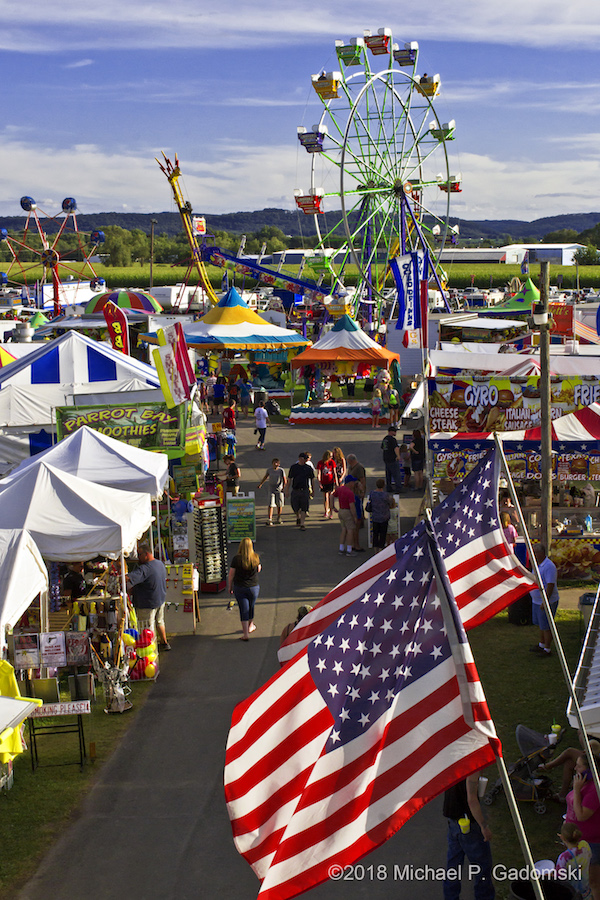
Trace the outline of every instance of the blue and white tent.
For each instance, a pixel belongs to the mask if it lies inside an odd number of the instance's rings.
[[[110,345],[98,342],[76,332],[70,331],[52,341],[42,344],[22,358],[0,369],[0,391],[7,385],[78,384],[94,384],[100,382],[123,382],[134,378],[142,381],[152,388],[160,386],[156,370],[144,363],[113,349]]]
[[[75,332],[69,332],[50,342],[41,345],[22,358],[0,369],[0,475],[6,474],[23,460],[49,447],[55,440],[55,407],[73,405],[77,396],[102,397],[102,400],[85,402],[104,402],[107,395],[135,392],[136,399],[151,399],[147,394],[156,392],[154,399],[160,402],[163,398],[156,370],[144,363],[116,351],[111,347]]]

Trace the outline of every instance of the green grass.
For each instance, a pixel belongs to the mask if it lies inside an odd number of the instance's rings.
[[[39,861],[51,844],[64,829],[74,811],[90,788],[101,766],[111,755],[143,703],[151,686],[151,682],[133,682],[131,698],[133,710],[121,715],[108,715],[104,713],[103,690],[99,689],[97,702],[92,706],[92,714],[83,716],[87,751],[89,755],[90,743],[96,743],[96,762],[89,762],[81,772],[78,765],[52,766],[48,764],[66,761],[78,762],[78,734],[49,735],[38,738],[38,755],[42,765],[33,773],[31,769],[31,759],[28,750],[14,760],[14,785],[10,791],[0,791],[0,900],[13,900],[18,889],[35,870]]]
[[[492,717],[503,746],[503,754],[507,768],[522,756],[515,739],[515,728],[519,723],[547,734],[554,721],[566,728],[559,749],[579,745],[575,731],[568,726],[565,713],[568,694],[556,655],[549,659],[542,659],[530,653],[528,648],[537,641],[537,628],[512,626],[505,611],[469,633],[469,637]],[[539,815],[534,812],[532,803],[518,802],[519,809],[531,848],[534,861],[545,858],[556,859],[560,850],[555,841],[565,807],[549,801],[547,814]],[[525,864],[503,791],[492,806],[487,808],[493,835],[492,847],[494,862],[510,867],[520,867]],[[570,669],[574,671],[579,657],[583,635],[579,611],[558,611],[556,621]],[[490,787],[499,776],[494,765],[486,771]],[[507,884],[499,883],[497,896],[500,900],[509,897]],[[560,773],[558,769],[552,774],[557,787],[560,783]]]

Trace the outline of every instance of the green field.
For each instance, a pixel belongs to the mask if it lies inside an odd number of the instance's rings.
[[[452,264],[446,268],[450,287],[463,288],[472,285],[482,288],[504,288],[513,277],[525,280],[518,265],[492,265]],[[109,288],[131,287],[148,288],[150,281],[150,265],[146,264],[123,268],[100,266],[94,267],[98,277],[104,278]],[[170,285],[186,281],[187,267],[154,264],[153,281],[155,286]],[[550,284],[557,284],[558,274],[562,275],[563,288],[573,289],[577,287],[577,276],[575,266],[550,266]],[[579,281],[581,287],[600,288],[600,266],[579,267]],[[211,283],[215,289],[220,290],[223,270],[209,265],[207,270]],[[32,284],[43,277],[42,267],[28,270],[28,283]],[[350,267],[346,270],[345,283],[351,286],[356,280],[356,267]],[[297,267],[283,267],[282,274],[292,276],[297,275]],[[536,284],[539,280],[539,267],[533,266],[530,275]],[[244,287],[253,288],[257,282],[247,277]],[[199,280],[193,272],[188,282],[193,286]],[[237,287],[242,287],[243,279],[239,275],[236,280]],[[22,284],[22,279],[15,275],[15,281]],[[390,277],[387,286],[394,286]],[[303,277],[310,278],[306,272]]]

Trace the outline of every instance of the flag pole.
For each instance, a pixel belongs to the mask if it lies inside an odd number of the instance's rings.
[[[532,885],[536,900],[544,900],[544,897],[537,872],[528,842],[523,824],[503,757],[499,755],[496,760],[507,801],[513,822],[530,875],[529,881]]]
[[[594,756],[591,749],[580,706],[578,701],[558,630],[556,625],[534,553],[532,544],[517,495],[501,442],[495,432],[494,440],[501,459],[505,475],[507,479],[510,494],[522,528],[529,557],[532,564],[534,576],[537,580],[549,626],[556,648],[564,679],[568,688],[573,710],[577,719],[584,746],[592,772],[595,788],[600,799],[600,779]]]
[[[526,865],[530,873],[529,881],[533,883],[534,894],[537,900],[545,900],[539,882],[530,848],[505,764],[500,752],[496,757],[496,761],[507,800],[514,826],[518,836]],[[431,509],[425,509],[425,516],[431,539],[430,549],[433,568],[438,585],[442,590],[438,593],[442,594],[451,595],[452,589],[439,557],[439,551],[433,523]],[[447,628],[447,632],[453,654],[456,637],[453,628]]]

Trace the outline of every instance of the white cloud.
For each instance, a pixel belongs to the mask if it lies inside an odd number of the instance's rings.
[[[116,211],[156,212],[175,208],[170,188],[154,159],[160,156],[160,149],[152,146],[124,147],[108,152],[95,145],[83,144],[61,149],[42,145],[38,142],[25,143],[0,136],[0,216],[22,215],[18,199],[23,195],[32,196],[46,215],[58,214],[64,196],[75,196],[80,213]],[[241,142],[225,141],[213,147],[214,158],[183,163],[182,189],[197,213],[204,213],[260,209],[270,206],[292,208],[296,161],[296,147],[270,145],[248,146]],[[168,156],[173,152],[164,148]]]
[[[85,67],[93,65],[94,60],[88,58],[87,59],[83,59],[71,62],[64,65],[64,69],[72,69]]]
[[[514,218],[530,221],[541,217],[576,212],[595,212],[600,206],[596,192],[590,186],[596,184],[600,173],[598,159],[578,160],[576,164],[566,158],[555,161],[539,162],[529,159],[502,161],[491,156],[468,154],[460,155],[464,176],[462,193],[453,198],[450,214],[468,219],[499,219]]]
[[[494,0],[464,0],[460,3],[432,3],[425,5],[419,0],[404,0],[396,13],[387,0],[371,0],[367,11],[362,0],[334,0],[326,5],[320,0],[305,0],[301,5],[294,0],[237,0],[227,5],[215,0],[173,0],[168,4],[138,0],[107,0],[103,4],[87,5],[74,0],[63,0],[53,7],[52,22],[40,17],[38,7],[15,0],[4,0],[0,46],[9,51],[35,52],[59,50],[67,46],[74,52],[85,48],[188,47],[238,47],[310,43],[327,38],[343,38],[362,34],[364,28],[386,24],[405,39],[461,41],[473,41],[534,47],[598,47],[600,43],[600,5],[590,0],[529,0],[525,4],[517,0],[506,0],[501,5]]]
[[[4,136],[0,140],[0,216],[22,215],[18,200],[24,194],[34,197],[43,211],[51,216],[58,213],[64,196],[75,196],[80,213],[116,211],[156,212],[175,209],[169,185],[154,160],[161,150],[154,146],[117,147],[110,153],[93,144],[80,144],[61,150],[35,142],[27,143]],[[463,192],[452,196],[451,215],[469,219],[495,219],[514,218],[526,220],[567,212],[597,211],[599,205],[596,192],[589,187],[599,182],[599,166],[597,158],[579,160],[575,166],[566,156],[558,161],[539,163],[533,160],[502,161],[490,155],[462,153]],[[260,209],[267,207],[294,208],[292,193],[295,185],[308,186],[308,170],[299,164],[295,145],[248,145],[241,141],[225,140],[213,146],[211,158],[182,159],[182,188],[197,214]],[[172,148],[165,148],[165,154],[173,156]]]

